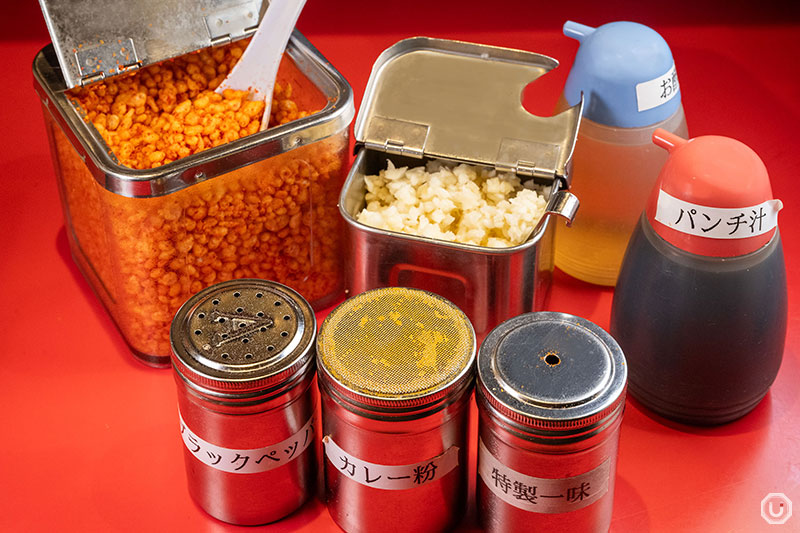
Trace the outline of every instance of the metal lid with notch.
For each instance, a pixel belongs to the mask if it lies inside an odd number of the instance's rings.
[[[72,0],[67,2],[56,0],[39,0],[68,88],[83,85],[203,48],[226,43],[252,35],[269,1],[253,0],[195,0],[177,3],[160,0],[104,0],[100,1]]]
[[[355,125],[355,140],[372,149],[420,158],[432,157],[488,166],[526,176],[566,179],[580,121],[583,101],[553,117],[539,117],[527,112],[522,105],[522,92],[526,86],[558,65],[557,60],[536,53],[477,44],[423,37],[417,37],[398,42],[383,52],[374,64]]]
[[[627,371],[624,355],[616,341],[604,330],[586,319],[562,313],[540,312],[520,315],[502,323],[487,336],[478,355],[478,393],[501,415],[523,426],[540,431],[555,431],[562,435],[566,433],[582,433],[588,428],[598,425],[622,412],[624,406]]]
[[[322,324],[317,341],[317,354],[320,383],[334,389],[342,397],[363,407],[410,409],[426,407],[462,390],[472,382],[476,350],[476,339],[471,323],[464,313],[448,300],[424,290],[396,287],[370,290],[348,299],[332,311]]]
[[[192,296],[178,311],[172,323],[170,334],[173,366],[182,378],[212,393],[234,394],[261,391],[280,386],[298,373],[313,368],[313,343],[316,331],[316,320],[312,308],[297,292],[283,285],[270,281],[255,279],[237,279],[213,285]]]

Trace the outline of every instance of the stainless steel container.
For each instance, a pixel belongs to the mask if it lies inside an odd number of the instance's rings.
[[[280,284],[262,280],[244,279],[225,282],[207,288],[191,298],[179,310],[171,326],[172,360],[178,391],[178,403],[189,492],[198,505],[215,518],[235,524],[250,525],[272,522],[289,514],[302,505],[316,490],[316,462],[314,418],[316,399],[313,387],[316,322],[311,307],[298,293]]]
[[[488,335],[478,354],[478,382],[476,392],[479,414],[479,436],[477,494],[480,523],[489,532],[566,531],[577,533],[608,531],[611,519],[620,425],[624,409],[627,372],[622,351],[610,335],[588,320],[562,313],[543,312],[521,315],[503,323]]]
[[[113,83],[106,78],[125,72],[134,77],[172,57],[232,41],[253,34],[266,1],[215,0],[176,3],[151,0],[56,1],[41,0],[54,43],[38,53],[33,63],[34,85],[41,100],[72,256],[137,357],[154,366],[169,366],[169,324],[179,306],[194,293],[214,283],[237,278],[272,279],[296,289],[317,309],[331,305],[343,295],[343,225],[336,206],[348,163],[348,127],[355,111],[350,87],[345,80],[301,34],[294,31],[277,77],[280,84],[293,89],[293,100],[308,116],[184,157],[155,168],[137,170],[121,165],[69,89],[78,85]]]
[[[385,288],[368,291],[343,302],[323,321],[317,341],[318,380],[321,392],[325,461],[325,485],[329,512],[338,525],[348,532],[432,532],[453,528],[463,517],[467,499],[467,428],[476,349],[474,332],[466,316],[449,301],[428,292],[405,288]]]
[[[577,199],[567,191],[570,160],[580,120],[582,102],[554,117],[535,117],[521,106],[523,88],[558,65],[557,60],[535,53],[460,42],[420,37],[401,41],[385,51],[375,63],[355,125],[357,156],[341,192],[339,207],[349,229],[344,282],[352,295],[375,287],[404,286],[430,290],[452,301],[468,315],[480,340],[499,322],[522,313],[542,309],[549,289],[553,265],[553,225],[550,214],[562,215],[570,222],[577,208]],[[510,248],[500,249],[447,242],[368,227],[355,219],[365,205],[364,176],[376,174],[387,165],[387,158],[397,166],[419,166],[431,159],[479,165],[514,172],[523,179],[532,178],[551,187],[546,214],[526,242]]]

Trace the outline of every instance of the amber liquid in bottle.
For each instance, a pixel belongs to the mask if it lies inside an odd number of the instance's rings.
[[[667,152],[652,143],[652,133],[660,127],[686,138],[688,134],[682,106],[666,120],[649,126],[636,128],[623,128],[607,126],[582,118],[573,158],[571,190],[580,199],[580,207],[571,226],[556,225],[555,263],[558,268],[574,277],[594,284],[615,286],[627,244],[663,164],[667,158]],[[563,94],[556,109],[562,109],[566,106]]]

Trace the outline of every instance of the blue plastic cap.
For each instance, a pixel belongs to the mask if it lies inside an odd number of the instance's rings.
[[[640,127],[652,125],[670,117],[680,107],[681,97],[674,62],[669,46],[657,32],[646,26],[636,23],[623,21],[610,23],[594,28],[567,20],[563,27],[564,34],[579,41],[580,45],[564,89],[564,96],[570,106],[578,104],[582,91],[585,99],[583,116],[597,123],[617,127]]]

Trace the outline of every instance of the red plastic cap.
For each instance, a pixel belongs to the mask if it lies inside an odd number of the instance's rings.
[[[653,142],[671,153],[661,171],[646,208],[646,215],[654,230],[668,242],[690,253],[713,257],[730,257],[744,255],[755,251],[769,242],[777,229],[777,213],[782,207],[780,200],[774,200],[766,167],[754,151],[740,141],[720,136],[701,136],[688,141],[662,129],[657,129],[653,135]]]

